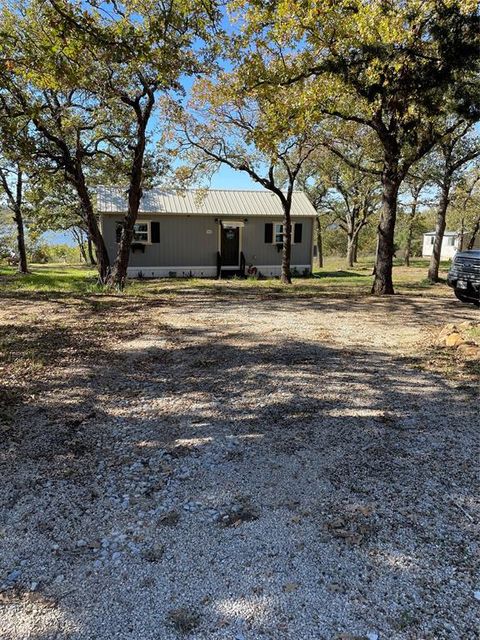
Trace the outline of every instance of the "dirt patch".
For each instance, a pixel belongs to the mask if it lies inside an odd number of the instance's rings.
[[[480,322],[465,320],[456,324],[448,323],[439,329],[432,330],[425,341],[423,352],[415,360],[416,366],[425,370],[440,373],[453,381],[476,384],[480,381]]]
[[[476,475],[478,443],[478,389],[470,382],[467,393],[444,373],[415,369],[431,338],[448,321],[457,326],[478,312],[449,299],[394,297],[386,300],[321,298],[265,299],[251,290],[247,298],[222,296],[222,282],[214,294],[194,287],[167,301],[125,298],[4,300],[0,308],[1,425],[0,454],[0,505],[0,627],[7,639],[70,637],[75,640],[103,637],[174,640],[184,633],[200,640],[361,637],[399,640],[477,637],[477,573],[479,506]]]

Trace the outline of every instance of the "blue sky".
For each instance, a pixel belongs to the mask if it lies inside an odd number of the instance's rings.
[[[222,166],[220,170],[215,174],[211,182],[211,188],[222,189],[262,189],[262,187],[255,182],[244,172],[240,171],[236,171],[227,166]]]

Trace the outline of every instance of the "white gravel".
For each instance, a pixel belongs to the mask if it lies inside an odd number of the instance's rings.
[[[244,300],[228,294],[215,294],[193,289],[169,302],[113,299],[93,318],[89,301],[3,301],[0,316],[2,335],[7,335],[19,318],[21,346],[12,345],[3,370],[9,393],[22,367],[26,352],[35,365],[26,367],[12,411],[0,425],[0,635],[3,640],[169,640],[185,636],[200,640],[324,640],[473,640],[480,637],[479,451],[479,394],[475,384],[462,385],[413,369],[402,356],[417,352],[425,331],[433,326],[477,317],[478,311],[450,300],[397,297],[391,300],[276,299],[249,293]]]

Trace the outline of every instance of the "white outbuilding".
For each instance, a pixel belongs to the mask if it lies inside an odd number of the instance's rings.
[[[450,260],[460,248],[460,243],[461,235],[459,232],[449,231],[445,231],[441,249],[441,260]],[[435,231],[424,233],[423,238],[423,242],[422,257],[429,257],[432,255],[435,238]]]

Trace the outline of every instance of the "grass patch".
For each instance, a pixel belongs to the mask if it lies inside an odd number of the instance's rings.
[[[17,272],[13,267],[0,267],[0,290],[7,292],[64,293],[89,293],[102,290],[96,283],[97,276],[94,269],[80,265],[49,264],[45,265],[34,265],[30,265],[30,273],[24,275]]]
[[[480,345],[480,325],[478,326],[472,327],[466,330],[466,337],[475,342]]]
[[[292,286],[283,286],[278,279],[235,279],[218,281],[214,279],[184,278],[145,280],[132,280],[127,283],[123,296],[146,297],[159,296],[166,297],[190,293],[194,290],[199,292],[206,291],[219,295],[240,296],[257,293],[261,298],[290,297],[305,297],[321,295],[328,295],[346,297],[368,295],[372,284],[373,259],[364,258],[351,269],[345,268],[345,262],[342,258],[329,257],[322,269],[315,269],[311,276],[294,278]],[[100,296],[105,293],[112,294],[97,283],[97,274],[95,269],[81,265],[46,264],[48,265],[31,265],[31,273],[24,275],[18,274],[13,267],[0,266],[0,290],[7,294],[50,294],[79,296],[90,295]],[[411,267],[404,267],[400,261],[395,261],[394,272],[394,282],[397,293],[442,296],[452,296],[449,288],[443,283],[432,285],[426,278],[428,260],[417,259],[412,261]],[[441,277],[447,276],[448,263],[442,263]]]

